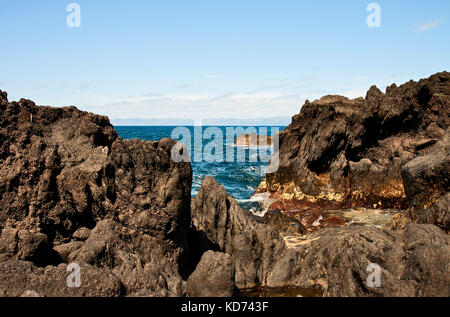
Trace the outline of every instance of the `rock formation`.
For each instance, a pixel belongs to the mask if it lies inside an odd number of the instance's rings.
[[[422,223],[432,223],[446,230],[450,230],[450,132],[450,128],[448,128],[443,138],[430,148],[427,153],[414,159],[406,164],[402,170],[403,181],[405,186],[405,191],[410,205],[409,216],[412,220]]]
[[[187,296],[194,297],[212,297],[216,296],[221,297],[229,297],[233,296],[235,286],[234,279],[234,265],[230,255],[219,252],[210,251],[204,253],[194,272],[188,278],[186,287],[187,289]]]
[[[59,108],[36,106],[32,101],[23,99],[18,102],[8,102],[6,92],[0,92],[0,261],[5,261],[5,270],[0,270],[0,279],[10,295],[19,295],[23,291],[31,291],[47,296],[96,295],[106,296],[119,295],[183,295],[182,276],[189,250],[186,242],[190,223],[190,195],[192,171],[188,163],[176,163],[169,157],[175,141],[166,139],[156,142],[136,140],[123,140],[119,138],[106,117],[80,111],[73,107]],[[57,291],[65,280],[64,262],[75,262],[85,265],[82,270],[84,287],[79,291],[63,288]],[[55,286],[55,291],[37,285],[45,276],[43,267],[49,265],[56,275],[48,283]],[[30,286],[16,285],[22,274]],[[105,275],[94,283],[93,276]]]
[[[278,231],[273,227],[253,221],[239,206],[237,202],[227,194],[226,190],[211,177],[205,177],[197,196],[193,199],[191,209],[193,226],[205,236],[214,246],[217,250],[231,255],[235,268],[235,283],[238,288],[251,288],[265,283],[265,278],[273,262],[285,249],[285,244]]]
[[[261,136],[254,133],[246,133],[248,134],[243,134],[236,137],[234,144],[237,146],[270,146],[272,143],[272,138],[269,136]]]
[[[192,218],[194,227],[203,233],[205,238],[214,243],[210,247],[230,255],[235,268],[235,283],[241,289],[256,287],[319,289],[324,296],[450,296],[448,266],[450,259],[450,240],[448,234],[432,224],[409,224],[405,231],[395,231],[367,226],[357,226],[326,228],[303,236],[302,240],[294,247],[287,247],[273,226],[266,225],[253,218],[238,206],[235,200],[226,193],[225,189],[210,177],[206,177],[198,194],[192,203]],[[380,268],[380,286],[375,286],[368,283],[374,265]]]
[[[196,197],[191,199],[192,170],[189,163],[176,163],[170,158],[175,141],[165,139],[155,142],[120,139],[106,117],[80,111],[73,107],[57,108],[37,106],[31,101],[8,102],[6,93],[0,90],[0,296],[228,296],[240,294],[238,290],[269,287],[308,290],[308,294],[331,296],[450,296],[449,183],[450,159],[449,130],[450,73],[442,72],[424,80],[388,87],[385,95],[373,86],[365,97],[352,100],[337,96],[327,96],[312,103],[307,102],[288,128],[280,134],[280,170],[267,176],[257,191],[268,191],[276,201],[262,219],[242,209],[212,177],[206,177]],[[383,229],[336,217],[336,209],[348,207],[393,208],[409,211],[397,214]],[[69,286],[67,279],[73,263],[80,266],[80,287]],[[371,283],[371,274],[378,269],[378,283]],[[289,216],[304,215],[301,222]]]
[[[307,210],[339,209],[354,207],[407,209],[408,201],[403,185],[402,166],[417,157],[426,155],[432,146],[441,139],[450,123],[450,73],[442,72],[417,82],[411,81],[398,87],[394,84],[387,88],[385,95],[375,86],[370,88],[365,98],[349,99],[339,96],[326,96],[313,102],[306,101],[299,114],[294,116],[290,125],[280,133],[279,168],[275,173],[267,174],[256,192],[272,192],[272,197],[278,200],[271,209],[298,213]]]

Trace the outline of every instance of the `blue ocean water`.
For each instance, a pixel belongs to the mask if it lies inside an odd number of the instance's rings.
[[[237,162],[238,149],[232,142],[228,145],[224,139],[223,144],[223,162],[206,162],[204,159],[199,162],[195,161],[193,153],[201,153],[194,151],[194,127],[185,127],[190,130],[191,138],[191,163],[193,171],[192,196],[195,196],[199,189],[202,181],[205,176],[212,176],[221,184],[226,188],[227,192],[240,202],[244,202],[250,198],[264,176],[267,162],[262,161],[254,149],[244,148],[239,149],[246,154],[243,162]],[[163,126],[116,126],[115,128],[120,137],[124,139],[139,139],[151,141],[156,141],[166,137],[171,139],[172,131],[177,127]],[[231,163],[226,161],[226,153],[234,153],[234,159]],[[213,139],[206,139],[204,138],[202,142],[203,149]],[[272,127],[265,127],[267,130],[267,135],[272,135]],[[219,127],[222,131],[223,135],[225,140],[226,127]],[[265,153],[270,154],[272,150],[269,146]],[[286,127],[275,127],[275,129],[281,131]],[[261,127],[256,127],[256,133],[260,132]],[[208,127],[203,125],[202,129],[203,133]],[[256,162],[251,161],[250,159],[256,160]],[[198,132],[200,131],[197,126]]]

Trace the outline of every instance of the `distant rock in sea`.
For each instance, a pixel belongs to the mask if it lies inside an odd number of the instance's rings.
[[[239,146],[270,146],[272,143],[272,138],[269,136],[260,136],[255,133],[250,133],[246,134],[242,134],[238,136],[235,140],[234,145]]]

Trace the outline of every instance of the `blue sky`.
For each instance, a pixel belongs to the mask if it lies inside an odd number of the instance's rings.
[[[61,0],[0,0],[0,89],[8,91],[10,101],[28,97],[40,104],[57,106],[74,105],[84,110],[107,115],[111,118],[249,118],[291,116],[298,112],[305,99],[312,100],[326,94],[342,94],[352,98],[362,95],[373,83],[383,89],[386,85],[420,79],[439,71],[450,69],[450,0],[418,1],[375,1],[381,6],[381,28],[368,28],[366,6],[373,1],[201,0],[120,1],[90,0],[67,1]],[[81,28],[68,28],[66,6],[72,2],[79,3],[81,10]]]

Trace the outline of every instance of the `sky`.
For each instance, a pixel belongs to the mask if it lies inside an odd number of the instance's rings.
[[[311,101],[327,94],[340,94],[352,98],[363,96],[373,83],[383,90],[387,85],[425,78],[434,73],[450,69],[450,0],[421,1],[415,0],[375,1],[381,10],[380,27],[369,27],[367,7],[372,1],[348,0],[344,1],[256,0],[131,0],[127,1],[85,0],[72,1],[58,0],[0,0],[0,89],[8,92],[9,100],[30,99],[41,105],[64,106],[73,105],[83,110],[110,116],[111,120],[186,118],[198,119],[225,118],[251,118],[290,117],[298,112],[306,99]],[[77,3],[80,9],[80,27],[68,27],[67,5]]]

